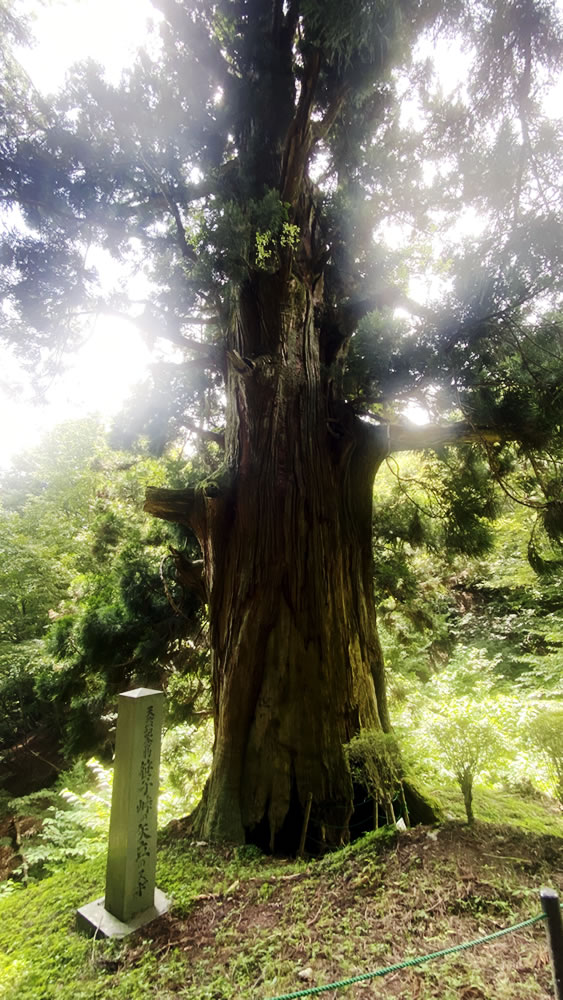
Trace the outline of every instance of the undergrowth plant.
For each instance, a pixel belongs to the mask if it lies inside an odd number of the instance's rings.
[[[388,822],[396,821],[392,801],[398,793],[401,797],[406,821],[408,826],[408,814],[402,790],[403,764],[398,743],[394,735],[376,730],[364,730],[352,739],[344,748],[348,761],[353,781],[363,786],[374,801],[376,818],[379,805],[383,805]]]
[[[20,865],[12,874],[21,884],[51,874],[72,859],[84,860],[95,858],[107,850],[113,776],[113,768],[92,757],[86,764],[79,762],[59,782],[55,794],[56,801],[52,803],[49,790],[10,800],[7,807],[14,817],[35,816],[40,822],[40,830],[35,829],[30,837],[24,837],[19,845]],[[199,727],[181,725],[167,731],[163,736],[158,819],[160,828],[191,811],[199,798],[209,769],[211,756],[212,724],[207,722]],[[11,881],[0,885],[0,894],[12,891],[18,883]],[[89,774],[90,787],[86,787],[85,774]]]
[[[447,666],[426,683],[411,681],[406,686],[402,709],[394,719],[401,744],[408,747],[406,766],[431,782],[454,779],[461,790],[468,822],[473,822],[473,788],[477,781],[482,785],[515,790],[529,788],[540,794],[552,793],[557,772],[547,750],[542,751],[538,743],[539,736],[531,737],[532,720],[538,715],[534,702],[515,695],[507,685],[499,681],[495,671],[499,661],[497,655],[491,659],[483,649],[460,648]],[[546,722],[546,741],[551,737],[554,752],[557,756],[558,725],[555,719],[553,728]]]
[[[529,734],[532,745],[544,758],[548,766],[552,780],[555,793],[561,805],[563,806],[563,707],[541,709],[531,721],[529,728]]]
[[[476,777],[493,768],[498,767],[506,756],[507,747],[503,736],[486,712],[486,706],[476,706],[467,696],[444,709],[437,715],[429,733],[434,743],[436,756],[446,774],[454,778],[462,791],[468,824],[474,823],[473,802],[473,785]]]

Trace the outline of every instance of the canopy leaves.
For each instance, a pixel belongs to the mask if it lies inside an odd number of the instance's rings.
[[[562,122],[547,114],[545,99],[563,56],[563,31],[557,8],[546,0],[430,4],[359,0],[345,5],[307,0],[155,0],[155,20],[147,48],[115,88],[92,63],[77,66],[65,90],[49,103],[35,92],[4,45],[1,83],[6,109],[0,135],[0,186],[4,231],[0,259],[2,337],[34,365],[77,344],[91,317],[109,312],[128,316],[151,342],[167,340],[186,360],[156,368],[145,389],[145,403],[128,421],[128,437],[147,427],[159,451],[179,432],[222,445],[228,334],[233,329],[240,290],[260,316],[265,276],[308,275],[316,289],[315,321],[331,406],[340,401],[384,432],[416,401],[436,420],[465,420],[499,481],[510,464],[507,441],[515,441],[534,469],[534,502],[550,537],[558,535],[561,518],[561,279],[563,259],[560,165]],[[11,33],[24,31],[9,4],[1,12]],[[275,348],[257,338],[255,356],[241,361],[249,365]],[[456,75],[448,47],[466,71]]]

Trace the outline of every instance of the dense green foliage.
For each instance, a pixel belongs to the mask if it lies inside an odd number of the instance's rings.
[[[375,584],[379,602],[379,623],[392,685],[400,700],[404,675],[426,681],[450,660],[461,667],[482,650],[499,685],[514,685],[525,694],[559,698],[563,693],[563,624],[561,600],[561,570],[553,564],[547,573],[528,559],[530,540],[535,533],[535,514],[498,489],[493,497],[496,517],[483,519],[489,542],[484,552],[460,554],[455,547],[443,544],[444,533],[448,533],[449,513],[443,503],[439,477],[439,463],[430,452],[426,456],[404,455],[399,462],[393,460],[379,479],[374,520]],[[544,545],[545,562],[553,558],[553,550]],[[508,479],[509,489],[514,488],[514,479]]]
[[[394,735],[374,731],[364,730],[354,738],[345,748],[353,780],[366,790],[376,806],[383,805],[388,823],[391,823],[394,816],[392,801],[398,796],[404,771],[404,766],[398,744]],[[406,814],[406,823],[410,819]],[[374,826],[378,825],[376,820]]]
[[[563,806],[563,708],[560,707],[541,712],[533,718],[530,727],[530,736],[532,745],[544,758],[547,763],[553,782],[555,793]]]
[[[171,578],[165,586],[156,569],[169,544],[179,545],[177,536],[157,527],[139,512],[144,481],[167,477],[171,484],[186,473],[186,463],[110,451],[95,420],[62,426],[35,451],[19,456],[13,469],[3,473],[3,520],[13,528],[3,534],[1,685],[4,745],[42,725],[52,725],[69,753],[88,745],[104,752],[111,746],[116,692],[134,683],[158,683],[168,691],[170,722],[204,719],[209,700],[208,657],[202,638],[206,622],[191,593],[183,594]],[[559,795],[560,787],[557,704],[562,694],[563,611],[558,572],[538,576],[525,558],[531,524],[526,510],[505,499],[500,517],[489,525],[493,545],[488,555],[461,558],[442,546],[438,536],[448,518],[433,516],[435,459],[407,455],[390,466],[379,493],[374,535],[380,626],[385,647],[393,712],[410,770],[432,784],[440,773],[454,777],[471,760],[472,774],[513,788],[530,786]],[[172,790],[193,806],[202,771],[194,729],[181,727],[168,733],[163,751]],[[396,760],[387,776],[380,769],[357,779],[382,803],[394,796],[404,765]],[[366,733],[351,744],[360,755],[352,770],[364,767],[363,742],[379,738]],[[467,762],[459,762],[458,738],[471,752]],[[477,746],[479,733],[486,732],[485,757]],[[185,758],[195,753],[192,775]],[[23,611],[17,593],[27,595]]]
[[[0,802],[1,810],[12,816],[14,824],[33,821],[18,845],[9,881],[0,882],[0,895],[21,889],[57,871],[69,861],[75,859],[88,860],[107,853],[107,849],[113,781],[113,769],[94,758],[87,760],[79,757],[71,769],[61,774],[53,787]],[[211,763],[212,727],[209,723],[196,727],[181,723],[166,730],[162,742],[158,819],[160,828],[192,811],[199,798]]]
[[[334,906],[310,924],[329,885],[349,885],[365,911],[364,889],[374,881],[378,888],[379,914],[411,926],[397,907],[397,893],[413,918],[413,936],[397,941],[397,958],[422,951],[421,936],[431,926],[420,916],[448,899],[446,913],[432,933],[450,941],[447,919],[463,920],[463,936],[475,937],[488,919],[493,929],[537,911],[538,861],[532,861],[534,887],[523,886],[519,854],[527,856],[538,837],[563,833],[551,796],[560,793],[560,709],[548,708],[561,693],[560,644],[562,614],[555,575],[539,577],[525,559],[530,524],[524,510],[507,505],[492,530],[493,546],[488,556],[451,556],[428,535],[405,536],[405,491],[417,483],[416,503],[429,503],[416,456],[407,456],[388,473],[387,520],[373,540],[386,571],[375,578],[392,679],[393,715],[404,756],[397,760],[392,741],[388,775],[381,773],[381,748],[375,747],[374,769],[364,774],[371,749],[367,733],[351,747],[351,767],[370,794],[383,802],[397,791],[398,771],[418,776],[441,801],[448,816],[460,820],[467,809],[455,780],[469,765],[473,778],[471,809],[479,831],[483,822],[509,825],[483,831],[486,848],[515,856],[515,874],[495,873],[490,863],[467,893],[458,871],[450,888],[444,855],[428,873],[429,841],[426,836],[413,871],[384,872],[373,835],[319,864],[300,891],[303,863],[293,865],[233,851],[231,855],[169,841],[159,856],[158,886],[175,895],[174,919],[189,919],[213,891],[213,914],[234,913],[219,938],[184,964],[182,948],[173,947],[161,957],[149,944],[90,944],[71,932],[75,908],[102,891],[112,771],[98,763],[91,764],[97,779],[93,786],[81,761],[49,792],[10,802],[9,813],[17,818],[39,817],[44,827],[23,841],[0,906],[10,938],[0,939],[0,985],[6,997],[126,997],[173,996],[180,985],[187,997],[255,995],[258,978],[272,994],[285,982],[295,985],[296,961],[284,943],[310,940],[310,950],[296,963],[300,968],[320,964],[329,939],[335,959],[326,979],[384,964],[390,952],[382,945],[367,953],[356,936],[358,920],[348,909],[333,923]],[[31,609],[21,629],[36,638],[6,643],[5,654],[21,652],[23,676],[31,675],[30,703],[37,718],[49,718],[51,704],[37,700],[40,689],[25,653],[34,641],[48,677],[71,670],[78,689],[76,717],[94,727],[112,701],[107,662],[86,643],[83,621],[101,606],[112,623],[123,609],[121,576],[130,564],[154,567],[168,540],[138,514],[141,477],[165,475],[174,483],[174,465],[110,452],[97,424],[88,422],[64,427],[36,452],[19,458],[14,471],[3,475],[6,508],[19,520],[22,542],[6,548],[8,566],[44,536],[35,527],[50,515],[50,548],[39,552],[38,576],[47,580],[60,534],[68,590],[59,598],[66,616],[50,621],[48,612],[59,590]],[[161,824],[194,808],[209,766],[211,734],[186,725],[168,729],[163,746]],[[508,973],[492,986],[486,986],[493,963],[427,973],[421,996],[434,996],[446,981],[479,984],[483,997],[514,997],[517,986]],[[266,934],[241,941],[238,929],[246,905],[266,908]],[[175,695],[193,684],[185,671],[187,652],[165,677]],[[297,875],[291,899],[273,911],[279,875]],[[68,659],[54,660],[62,624],[78,640]],[[53,697],[74,732],[73,711],[67,711],[65,684]],[[105,695],[82,711],[84,691],[93,682]],[[135,671],[150,670],[153,661],[137,654]],[[508,845],[509,827],[523,827],[522,839]],[[95,513],[77,530],[85,505]],[[230,947],[239,958],[216,961]],[[119,562],[121,546],[127,547],[127,564]],[[25,938],[13,934],[13,926],[24,927]],[[523,971],[517,981],[533,988]],[[122,640],[114,629],[109,647]],[[413,911],[413,891],[422,894]],[[471,845],[463,845],[466,866]],[[323,942],[315,939],[317,921]],[[286,919],[297,929],[292,938]],[[428,883],[417,882],[426,870]]]
[[[3,709],[1,739],[6,745],[40,725],[52,727],[68,751],[91,746],[109,746],[115,693],[135,684],[157,684],[174,692],[175,710],[179,720],[207,705],[202,679],[207,675],[207,656],[199,605],[191,594],[184,595],[170,576],[170,545],[191,552],[188,536],[149,523],[141,511],[145,483],[189,475],[189,464],[179,459],[160,463],[143,455],[112,452],[97,421],[86,420],[60,427],[36,449],[19,457],[14,467],[2,474],[2,563],[0,571],[0,695]]]

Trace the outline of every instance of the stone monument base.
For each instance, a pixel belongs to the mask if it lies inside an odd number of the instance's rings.
[[[90,936],[103,937],[107,938],[114,937],[121,938],[142,927],[166,912],[170,906],[170,901],[159,889],[155,888],[154,893],[154,905],[132,917],[128,922],[123,922],[104,908],[105,897],[100,898],[78,909],[76,915],[76,929]]]

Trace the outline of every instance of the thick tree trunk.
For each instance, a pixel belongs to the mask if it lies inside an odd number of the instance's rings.
[[[341,746],[362,728],[388,727],[382,657],[375,625],[371,547],[372,486],[378,460],[370,431],[341,405],[340,411],[329,406],[329,383],[321,371],[311,292],[295,280],[289,285],[277,276],[263,275],[243,295],[232,342],[228,390],[229,407],[226,443],[227,486],[206,492],[194,523],[204,555],[211,633],[216,732],[214,761],[199,820],[201,835],[210,839],[249,840],[271,849],[296,849],[309,793],[314,797],[309,827],[311,838],[333,844],[345,836],[353,805],[353,786]]]
[[[342,746],[363,728],[389,730],[382,656],[376,632],[371,549],[372,487],[378,464],[393,446],[409,447],[409,435],[383,426],[378,430],[359,421],[341,396],[341,376],[347,344],[367,304],[353,301],[357,285],[338,264],[338,240],[324,234],[322,198],[306,174],[316,142],[331,131],[348,91],[336,89],[321,121],[314,111],[320,87],[325,106],[326,67],[320,46],[304,46],[298,88],[293,74],[298,5],[257,6],[240,55],[249,72],[246,107],[235,140],[233,196],[254,233],[253,214],[267,192],[277,190],[293,236],[279,231],[280,219],[272,220],[268,261],[276,273],[260,269],[251,246],[245,256],[247,279],[238,290],[237,306],[226,331],[228,367],[224,475],[194,491],[151,491],[145,508],[158,516],[189,523],[200,541],[204,568],[178,563],[183,577],[204,590],[209,610],[216,734],[213,766],[196,822],[204,838],[255,842],[270,849],[297,850],[307,803],[312,799],[309,827],[310,847],[345,840],[355,792]],[[453,436],[468,432],[458,424]]]
[[[362,728],[389,728],[382,655],[376,631],[371,547],[373,479],[384,452],[371,428],[359,420],[342,401],[334,401],[330,369],[321,366],[319,330],[315,327],[313,291],[305,281],[260,272],[243,290],[229,340],[225,473],[194,491],[151,491],[145,508],[161,517],[191,523],[201,544],[210,624],[216,736],[212,769],[197,820],[200,835],[210,840],[251,841],[265,848],[292,851],[298,848],[306,805],[312,794],[308,846],[339,844],[345,838],[354,803],[353,785],[342,747]]]

